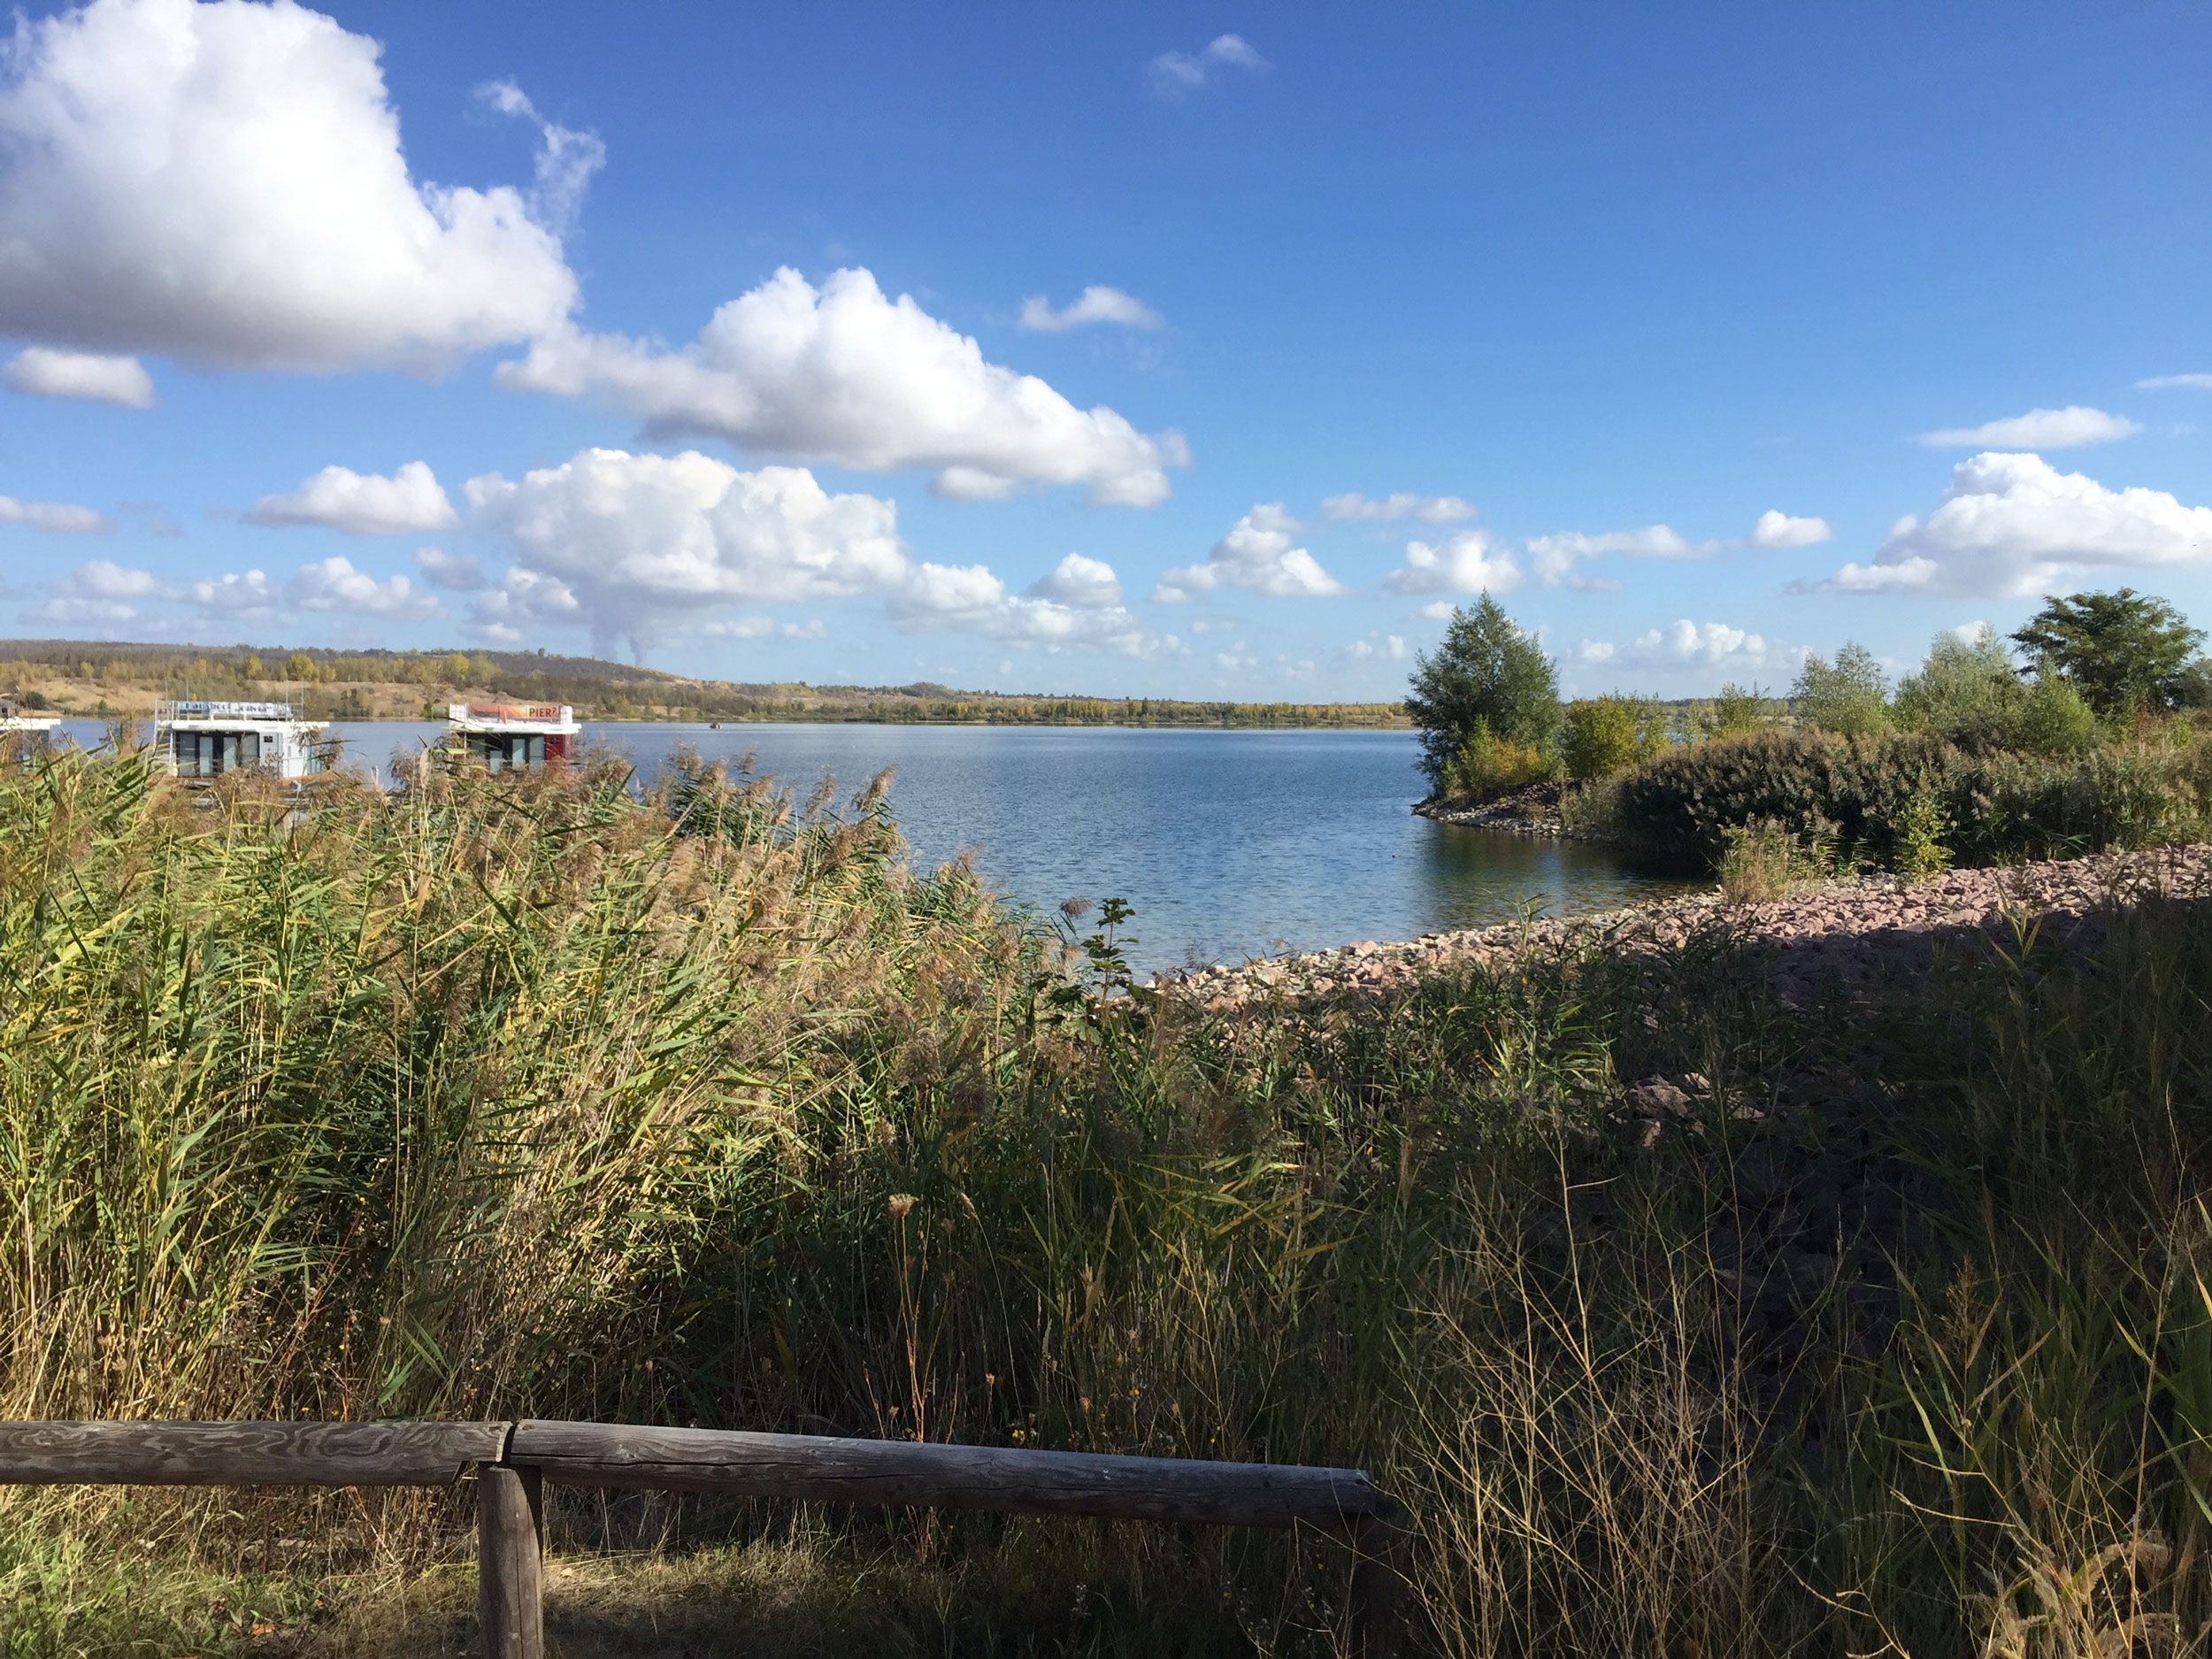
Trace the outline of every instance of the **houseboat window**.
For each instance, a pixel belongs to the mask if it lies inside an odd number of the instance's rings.
[[[252,732],[180,731],[172,733],[173,753],[177,776],[187,778],[207,778],[259,764],[261,757],[261,734]]]
[[[465,739],[468,755],[482,763],[493,773],[542,767],[545,758],[545,736],[540,733],[468,733]]]

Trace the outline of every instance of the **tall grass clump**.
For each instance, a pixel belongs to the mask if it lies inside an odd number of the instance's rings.
[[[1829,836],[1817,833],[1801,836],[1777,819],[1764,818],[1728,827],[1717,872],[1723,897],[1732,903],[1756,903],[1778,899],[1836,873]]]
[[[645,789],[609,771],[502,781],[428,774],[396,797],[340,787],[296,809],[243,784],[188,799],[124,759],[65,756],[0,781],[0,1411],[10,1417],[549,1415],[1366,1466],[1409,1510],[1401,1563],[1409,1650],[1441,1655],[2182,1652],[2207,1639],[2212,1426],[2212,905],[2141,895],[2068,945],[2024,926],[1837,1004],[1787,998],[1727,911],[1683,949],[1629,956],[1578,944],[1438,972],[1389,999],[1213,1010],[1115,977],[1119,909],[1073,948],[1010,918],[964,868],[910,872],[879,793],[844,807],[690,764]],[[732,1568],[763,1652],[1325,1654],[1340,1650],[1343,1556],[1322,1539],[626,1500],[556,1508],[557,1551],[627,1547]],[[453,1651],[460,1627],[419,1609],[467,1601],[458,1506],[420,1497],[0,1494],[0,1630],[12,1653],[255,1651],[261,1624],[302,1653]],[[682,1603],[648,1603],[597,1651],[669,1651],[661,1621],[727,1640],[701,1565]],[[557,1574],[556,1631],[580,1610]]]

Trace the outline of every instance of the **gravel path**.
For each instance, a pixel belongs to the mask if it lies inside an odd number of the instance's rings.
[[[2106,903],[2156,891],[2190,898],[2212,895],[2212,847],[2193,846],[1995,868],[1952,871],[1916,883],[1882,875],[1830,884],[1777,901],[1729,906],[1716,895],[1598,915],[1428,934],[1407,942],[1363,941],[1326,951],[1207,968],[1165,977],[1164,981],[1217,1009],[1255,1000],[1290,1000],[1390,992],[1432,971],[1469,962],[1498,962],[1517,955],[1594,949],[1628,953],[1674,949],[1721,926],[1750,943],[1772,947],[1777,986],[1786,1002],[1802,1002],[1836,986],[1865,983],[1924,964],[1941,948],[2004,937],[2024,922],[2068,932]]]

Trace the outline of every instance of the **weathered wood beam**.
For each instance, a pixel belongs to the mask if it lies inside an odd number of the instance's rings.
[[[764,1433],[526,1420],[516,1424],[506,1457],[560,1483],[690,1491],[780,1498],[1276,1527],[1308,1523],[1339,1527],[1362,1516],[1388,1517],[1398,1507],[1358,1471]]]
[[[497,1461],[512,1425],[507,1423],[371,1422],[0,1422],[0,1484],[72,1484],[433,1486],[452,1483],[468,1464]]]
[[[479,1608],[484,1659],[543,1659],[542,1573],[538,1509],[534,1483],[516,1468],[496,1463],[484,1465],[478,1472]]]

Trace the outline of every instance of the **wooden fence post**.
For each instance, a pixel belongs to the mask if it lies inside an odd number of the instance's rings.
[[[478,1518],[480,1574],[479,1604],[485,1659],[543,1659],[542,1577],[536,1470],[488,1463],[479,1467]]]
[[[1387,1659],[1396,1642],[1395,1605],[1397,1584],[1393,1521],[1374,1514],[1363,1514],[1353,1518],[1347,1529],[1347,1541],[1353,1555],[1348,1614],[1348,1650],[1353,1659]]]

